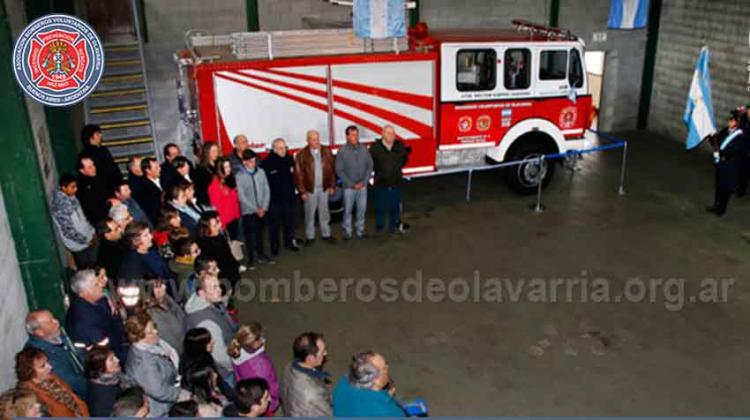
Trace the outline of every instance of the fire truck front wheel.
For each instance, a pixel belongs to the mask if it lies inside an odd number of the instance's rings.
[[[505,161],[533,160],[505,168],[505,176],[508,186],[517,193],[522,194],[532,194],[536,192],[541,177],[542,181],[542,188],[545,188],[551,181],[554,174],[555,166],[553,162],[545,161],[539,162],[531,159],[536,159],[545,154],[555,152],[542,144],[532,144],[529,142],[523,142],[511,148],[506,157]]]

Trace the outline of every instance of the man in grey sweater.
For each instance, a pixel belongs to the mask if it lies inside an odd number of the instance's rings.
[[[343,182],[344,194],[344,207],[343,228],[345,241],[352,238],[352,210],[356,207],[355,223],[356,235],[359,239],[365,239],[365,215],[367,203],[367,184],[373,169],[373,160],[367,148],[359,143],[359,132],[357,127],[352,125],[345,129],[347,143],[339,150],[336,160],[336,173]]]
[[[257,163],[257,154],[250,149],[243,151],[243,168],[235,174],[244,231],[247,256],[251,268],[256,260],[261,263],[274,263],[264,252],[263,239],[263,232],[266,227],[266,215],[270,202],[270,189],[265,172]]]

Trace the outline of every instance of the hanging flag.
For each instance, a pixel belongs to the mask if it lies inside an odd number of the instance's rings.
[[[644,28],[647,22],[649,5],[649,0],[612,0],[611,4],[608,28],[613,29],[635,29]]]
[[[711,95],[711,84],[709,68],[709,52],[708,47],[704,46],[701,50],[691,84],[683,120],[688,129],[688,136],[686,140],[686,145],[687,149],[691,149],[699,145],[706,136],[716,133],[713,109]]]
[[[353,7],[353,25],[356,36],[360,38],[380,39],[383,38],[402,37],[406,36],[406,17],[405,0],[354,0]]]

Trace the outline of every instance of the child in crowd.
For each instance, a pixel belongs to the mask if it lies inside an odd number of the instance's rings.
[[[265,350],[265,339],[263,335],[263,326],[255,321],[241,326],[228,347],[228,352],[232,360],[235,380],[239,382],[245,379],[258,378],[264,379],[268,384],[271,397],[271,402],[269,408],[270,413],[275,412],[279,405],[279,386],[273,363]]]

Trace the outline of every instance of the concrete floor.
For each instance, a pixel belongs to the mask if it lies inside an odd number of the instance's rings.
[[[425,277],[470,278],[477,269],[483,278],[608,278],[614,290],[630,278],[684,278],[691,293],[703,278],[726,277],[737,279],[725,304],[686,304],[681,311],[668,311],[659,294],[655,303],[418,303],[394,302],[278,303],[254,301],[239,305],[243,320],[258,319],[267,329],[268,348],[279,372],[289,362],[293,337],[306,329],[325,333],[330,351],[327,369],[339,378],[353,353],[373,348],[387,357],[401,399],[423,397],[430,403],[430,415],[747,415],[750,410],[745,394],[750,387],[748,287],[743,280],[750,267],[749,245],[739,236],[750,215],[750,199],[732,201],[727,217],[720,219],[703,212],[712,197],[713,175],[709,155],[685,152],[682,145],[645,133],[622,133],[630,142],[627,195],[619,198],[615,192],[619,177],[620,151],[586,156],[576,174],[560,170],[543,197],[548,210],[538,215],[527,209],[532,198],[513,195],[494,173],[475,174],[473,200],[469,205],[464,200],[465,174],[411,182],[405,190],[405,219],[414,226],[408,235],[332,245],[318,243],[297,255],[283,254],[276,266],[264,266],[247,277],[257,284],[259,278],[292,278],[296,269],[309,279],[356,277],[408,279],[421,269]]]

